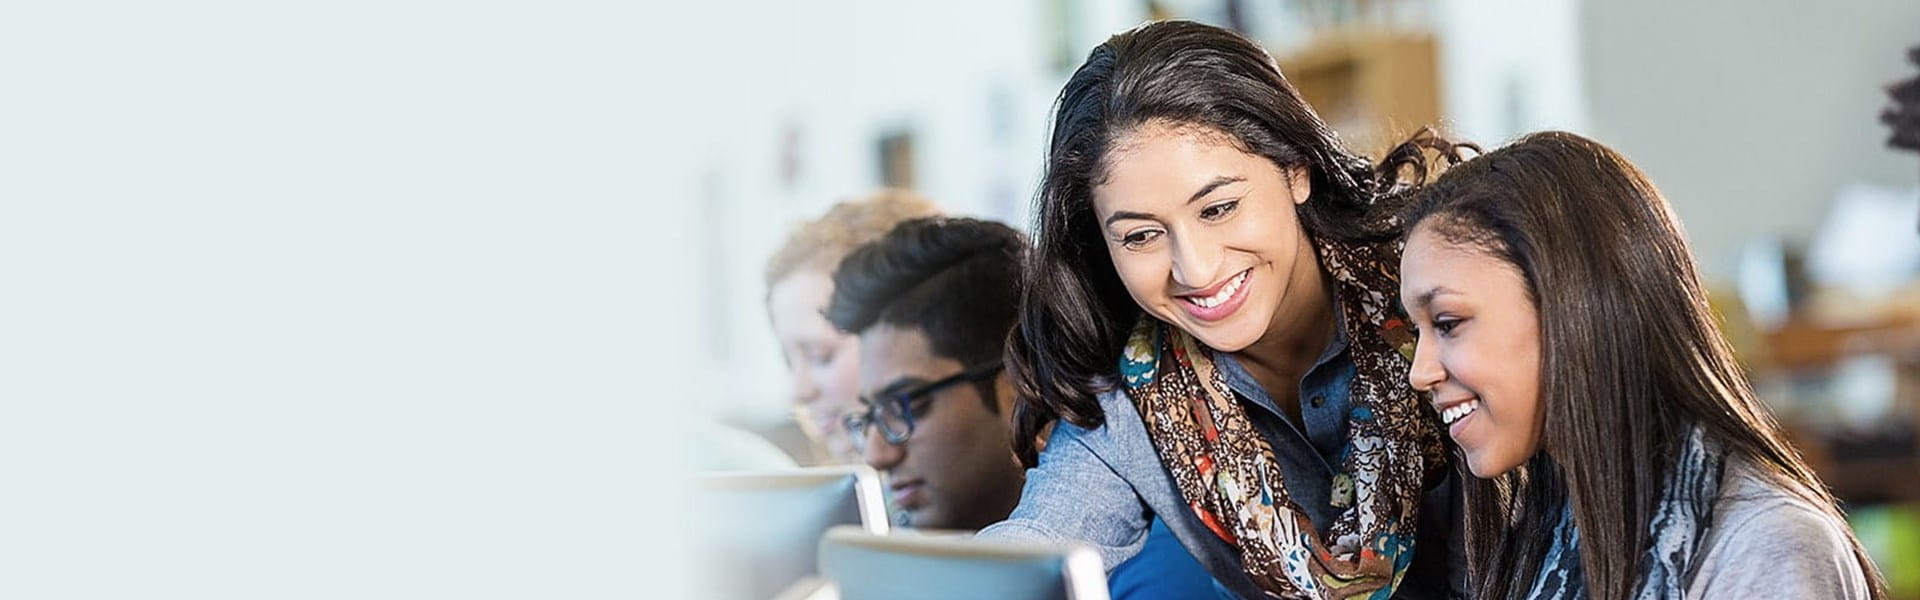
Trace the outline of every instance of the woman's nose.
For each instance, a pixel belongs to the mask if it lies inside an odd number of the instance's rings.
[[[805,367],[789,369],[790,387],[790,401],[796,405],[806,405],[811,403],[820,396],[820,389],[814,378]]]
[[[1429,348],[1430,344],[1421,343],[1417,340],[1411,367],[1408,374],[1408,381],[1414,389],[1424,392],[1431,392],[1433,387],[1446,378],[1445,369],[1434,355],[1435,350]]]
[[[1198,239],[1194,236],[1174,236],[1170,231],[1168,235],[1173,243],[1172,277],[1176,283],[1189,288],[1203,288],[1216,282],[1218,278],[1222,252],[1218,245],[1204,239]]]

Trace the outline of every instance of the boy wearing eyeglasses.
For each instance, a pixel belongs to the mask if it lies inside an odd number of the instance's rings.
[[[857,249],[839,264],[827,317],[840,330],[859,334],[861,411],[846,418],[847,431],[866,464],[888,473],[889,491],[899,524],[926,529],[977,529],[1005,518],[1019,501],[1025,473],[1012,453],[1010,420],[1013,394],[999,363],[1006,335],[1012,328],[1021,287],[1020,258],[1026,243],[1019,233],[1002,224],[963,218],[932,218],[904,222],[880,240]]]
[[[903,222],[881,239],[856,250],[841,262],[834,276],[835,291],[826,316],[840,330],[859,334],[861,411],[844,419],[851,438],[866,463],[887,473],[898,524],[925,529],[974,530],[1007,518],[1018,502],[1026,477],[1011,449],[1013,394],[1001,362],[1005,339],[1016,323],[1016,306],[1022,290],[1022,258],[1027,241],[1017,231],[998,223],[962,218],[931,218]],[[1157,520],[1136,556],[1109,572],[1109,586],[1114,599],[1213,597],[1213,579]]]

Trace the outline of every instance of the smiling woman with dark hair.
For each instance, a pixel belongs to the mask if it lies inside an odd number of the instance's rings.
[[[1439,424],[1404,379],[1410,334],[1397,312],[1398,229],[1391,197],[1404,166],[1424,178],[1422,147],[1453,148],[1430,136],[1417,136],[1378,167],[1344,148],[1258,46],[1230,30],[1169,20],[1122,33],[1095,48],[1062,90],[1056,107],[1019,325],[1007,343],[1008,367],[1017,390],[1015,449],[1030,470],[1020,505],[1009,520],[981,532],[990,537],[1075,540],[1095,545],[1111,567],[1138,552],[1152,519],[1158,516],[1228,591],[1242,597],[1445,597],[1451,591],[1449,533],[1456,514]],[[1033,440],[1054,425],[1043,448]]]
[[[1465,483],[1468,555],[1478,598],[1880,598],[1883,594],[1872,564],[1845,524],[1834,499],[1757,400],[1714,321],[1678,221],[1651,182],[1621,155],[1592,140],[1560,131],[1536,134],[1464,163],[1413,195],[1403,267],[1403,296],[1420,336],[1409,379],[1416,388],[1430,392],[1474,479]]]

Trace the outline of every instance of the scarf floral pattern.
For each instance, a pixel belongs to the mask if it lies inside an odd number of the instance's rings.
[[[1349,350],[1357,372],[1351,391],[1348,434],[1332,484],[1331,503],[1342,511],[1323,538],[1304,511],[1291,500],[1272,448],[1254,427],[1243,406],[1214,363],[1214,352],[1186,333],[1146,315],[1137,323],[1121,357],[1121,376],[1162,460],[1187,502],[1211,532],[1240,550],[1244,571],[1269,595],[1285,598],[1388,598],[1403,578],[1413,556],[1418,512],[1426,482],[1443,471],[1446,461],[1439,420],[1406,381],[1414,339],[1398,301],[1399,242],[1364,245],[1315,240],[1315,252],[1334,283],[1335,302],[1348,324]]]

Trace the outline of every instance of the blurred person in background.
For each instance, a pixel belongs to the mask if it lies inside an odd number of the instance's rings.
[[[861,412],[845,423],[867,464],[886,473],[899,524],[924,529],[974,530],[1005,518],[1017,502],[1026,476],[1013,451],[1009,418],[1014,397],[1001,363],[1005,340],[1015,322],[1021,290],[1025,237],[1003,224],[964,218],[931,218],[904,222],[883,238],[850,254],[835,272],[828,318],[841,330],[859,334]],[[1163,527],[1139,556],[1111,574],[1110,590],[1116,598],[1177,598],[1212,595],[1212,579]]]
[[[842,419],[858,410],[856,387],[859,374],[859,351],[856,337],[836,330],[823,315],[834,292],[832,270],[847,254],[862,245],[878,239],[900,221],[937,214],[938,208],[932,202],[904,190],[887,190],[865,198],[836,204],[819,218],[796,226],[767,263],[764,279],[767,289],[766,307],[791,380],[790,399],[797,424],[811,445],[811,456],[801,460],[812,464],[851,464],[860,460],[842,426]]]

